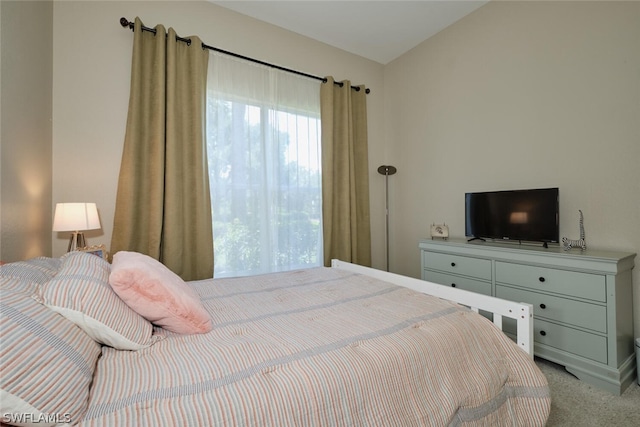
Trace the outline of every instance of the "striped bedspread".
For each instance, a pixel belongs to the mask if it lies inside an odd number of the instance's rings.
[[[117,351],[105,346],[97,367],[84,426],[420,426],[477,425],[544,426],[551,405],[546,379],[527,355],[484,318],[460,306],[365,276],[328,268],[317,268],[252,277],[190,282],[214,318],[214,330],[204,335],[180,335],[155,328],[155,333],[163,338],[147,349],[136,351]]]

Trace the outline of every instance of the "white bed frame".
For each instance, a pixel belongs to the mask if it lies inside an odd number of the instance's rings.
[[[522,349],[533,359],[533,305],[525,303],[518,303],[498,298],[440,285],[430,282],[379,270],[333,259],[331,267],[366,275],[423,293],[458,303],[469,307],[476,312],[483,310],[493,314],[493,323],[502,330],[502,317],[511,318],[517,320],[517,330],[516,343]]]

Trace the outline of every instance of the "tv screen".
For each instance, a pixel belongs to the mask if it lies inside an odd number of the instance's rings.
[[[465,236],[476,239],[491,239],[548,242],[559,242],[559,188],[546,188],[541,189],[515,190],[465,193]]]

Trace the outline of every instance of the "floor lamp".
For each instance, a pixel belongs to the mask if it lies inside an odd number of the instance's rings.
[[[383,165],[378,168],[378,173],[379,173],[385,176],[385,200],[386,222],[385,230],[386,232],[386,270],[389,271],[389,199],[388,178],[390,175],[394,175],[398,170],[393,166],[387,165]]]

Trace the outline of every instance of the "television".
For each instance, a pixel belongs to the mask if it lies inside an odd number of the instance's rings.
[[[544,188],[542,189],[533,189],[481,192],[470,192],[465,194],[465,236],[470,238],[469,241],[477,239],[483,240],[487,239],[515,241],[538,242],[543,242],[545,247],[550,243],[559,243],[559,188]]]

